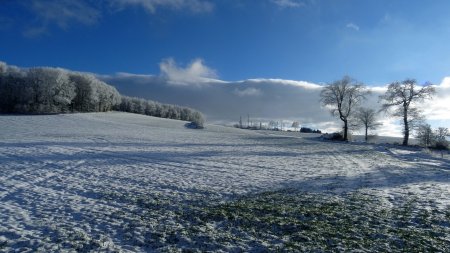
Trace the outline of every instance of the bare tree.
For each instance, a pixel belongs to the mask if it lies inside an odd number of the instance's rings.
[[[448,148],[448,144],[447,137],[449,137],[450,135],[449,129],[448,128],[440,127],[435,131],[434,136],[435,134],[436,145],[435,143],[436,148],[441,149],[446,149]]]
[[[377,112],[373,109],[360,107],[356,113],[355,117],[358,122],[360,126],[364,127],[365,131],[365,140],[367,143],[368,139],[368,130],[372,130],[377,128],[377,127],[382,125],[381,123],[377,122]]]
[[[401,82],[394,82],[389,85],[385,94],[380,96],[380,100],[384,102],[381,109],[395,117],[400,117],[403,119],[402,123],[404,127],[403,133],[404,133],[403,145],[407,146],[411,129],[419,125],[423,120],[422,114],[420,110],[417,106],[417,102],[420,102],[427,98],[431,98],[435,91],[434,87],[430,85],[426,85],[420,88],[417,85],[416,80],[412,79],[407,79]]]
[[[278,128],[278,122],[276,122],[272,120],[268,123],[270,124],[268,125],[271,130],[276,130],[274,129]]]
[[[431,147],[435,142],[435,136],[431,127],[429,124],[422,124],[418,126],[416,133],[416,138],[419,140],[420,144],[426,147]]]
[[[353,112],[353,108],[357,107],[366,96],[369,92],[362,83],[360,83],[353,79],[345,75],[341,80],[334,81],[323,88],[320,94],[321,98],[321,103],[325,106],[330,108],[333,116],[339,117],[344,124],[344,133],[343,140],[346,141],[348,140],[349,119]]]
[[[298,128],[299,128],[300,124],[298,121],[294,121],[291,126],[292,127],[293,127],[296,132]]]

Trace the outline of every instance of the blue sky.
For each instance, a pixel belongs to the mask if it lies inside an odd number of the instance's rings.
[[[214,71],[216,77],[222,80],[233,81],[254,78],[277,78],[322,83],[333,81],[347,74],[369,85],[379,85],[408,77],[417,78],[421,84],[426,81],[440,83],[444,77],[450,76],[450,51],[448,47],[450,39],[450,1],[342,0],[216,0],[108,0],[101,1],[87,0],[27,0],[19,1],[7,0],[0,2],[0,60],[19,66],[57,66],[75,70],[106,74],[121,72],[145,74],[158,74],[163,60],[171,57],[179,66],[185,66],[195,59],[203,59],[203,64]]]

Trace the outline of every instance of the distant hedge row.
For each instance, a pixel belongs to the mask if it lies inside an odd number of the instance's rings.
[[[158,117],[174,119],[189,121],[195,123],[196,127],[203,127],[204,121],[203,115],[199,112],[190,108],[177,106],[177,105],[166,104],[162,104],[157,102],[134,97],[122,96],[121,103],[114,107],[115,110],[134,113],[141,114]]]
[[[14,113],[37,114],[74,112],[101,112],[113,110],[135,113],[159,117],[189,121],[194,122],[198,127],[202,127],[205,119],[201,113],[189,108],[172,105],[164,104],[144,99],[121,96],[115,88],[100,80],[91,74],[75,72],[59,68],[40,67],[25,69],[14,66],[10,66],[3,62],[0,62],[0,113]]]

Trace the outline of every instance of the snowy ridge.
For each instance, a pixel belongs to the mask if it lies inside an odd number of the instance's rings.
[[[182,228],[190,225],[178,221],[184,206],[195,206],[199,203],[225,203],[246,195],[289,188],[316,193],[345,194],[356,190],[380,199],[387,207],[395,206],[407,195],[414,195],[421,204],[428,205],[432,199],[434,208],[445,209],[450,203],[450,163],[448,153],[441,158],[418,150],[406,150],[392,146],[335,143],[322,141],[312,135],[282,136],[274,135],[270,132],[249,131],[211,125],[202,131],[184,128],[185,122],[125,113],[99,113],[27,116],[0,116],[0,250],[57,251],[61,250],[142,252],[167,249],[167,245],[193,245],[196,237],[181,234],[174,243],[167,234],[160,235],[161,227]],[[222,250],[250,250],[249,246],[241,245],[236,248],[222,248]]]

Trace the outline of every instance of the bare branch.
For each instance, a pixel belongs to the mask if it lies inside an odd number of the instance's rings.
[[[344,123],[344,139],[347,140],[348,122],[348,118],[352,115],[353,109],[359,105],[361,101],[365,99],[369,92],[362,83],[360,83],[353,79],[345,75],[341,80],[334,81],[323,88],[320,94],[321,99],[320,100],[323,105],[331,108],[330,112],[335,116],[339,117]]]
[[[385,94],[380,96],[379,99],[383,102],[381,111],[387,112],[394,117],[402,117],[402,122],[404,126],[404,136],[403,145],[407,145],[408,143],[410,129],[411,129],[419,125],[423,120],[421,112],[418,107],[413,107],[414,104],[428,98],[431,98],[435,91],[434,87],[430,84],[429,84],[419,89],[418,90],[416,80],[412,79],[407,79],[401,82],[394,82],[389,85]]]

